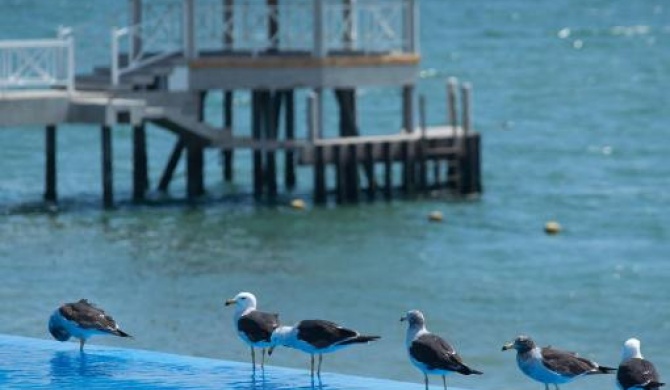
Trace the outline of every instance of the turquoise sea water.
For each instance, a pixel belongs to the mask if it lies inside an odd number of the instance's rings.
[[[621,343],[630,336],[640,337],[644,354],[656,364],[664,379],[670,378],[670,307],[669,299],[670,141],[670,7],[665,1],[474,1],[422,0],[422,78],[418,89],[428,97],[429,123],[443,122],[444,78],[454,76],[474,83],[474,126],[483,133],[483,197],[478,201],[450,202],[434,199],[307,209],[304,213],[285,207],[253,204],[247,163],[238,164],[234,187],[221,183],[217,154],[207,155],[209,200],[195,207],[177,204],[137,207],[124,202],[130,195],[130,132],[122,127],[115,132],[115,182],[119,209],[109,212],[100,210],[99,139],[96,128],[70,127],[59,132],[59,178],[60,212],[50,213],[39,207],[43,179],[42,130],[0,128],[0,333],[47,338],[46,318],[59,303],[86,297],[108,309],[135,340],[93,339],[96,343],[247,362],[249,353],[232,332],[232,312],[222,302],[242,290],[255,292],[263,310],[278,311],[285,323],[307,318],[326,318],[383,338],[379,342],[325,356],[324,371],[420,382],[423,376],[409,364],[403,346],[405,327],[397,321],[408,308],[424,310],[431,330],[451,340],[468,363],[486,373],[483,377],[450,377],[454,386],[494,390],[523,390],[541,387],[518,373],[512,352],[500,353],[500,346],[522,332],[532,335],[538,343],[573,350],[607,365],[618,365]],[[108,26],[121,23],[124,2],[91,2],[82,9],[72,0],[53,2],[5,1],[0,4],[0,37],[43,37],[60,23],[93,30],[78,42],[82,70],[106,59]],[[362,133],[383,133],[399,124],[397,90],[364,89],[360,95]],[[150,162],[154,186],[174,140],[170,135],[150,129]],[[308,369],[308,357],[282,348],[272,357],[271,364]],[[588,378],[567,388],[611,389],[613,376]],[[565,227],[559,236],[545,236],[541,226],[552,218]],[[210,97],[207,117],[216,124],[221,96]],[[443,224],[428,223],[426,216],[431,210],[441,210],[447,218]],[[304,171],[296,195],[309,195],[310,174]],[[237,103],[243,110],[249,101],[241,94]],[[184,193],[179,179],[173,193]]]

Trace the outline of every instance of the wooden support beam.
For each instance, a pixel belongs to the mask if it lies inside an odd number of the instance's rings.
[[[392,144],[390,142],[382,143],[382,150],[384,165],[384,196],[387,201],[392,199],[392,187],[393,183],[392,176],[392,167],[393,169],[392,161],[393,163],[391,149]]]
[[[270,91],[264,91],[264,121],[265,139],[272,140],[277,140],[277,131],[279,111],[281,99],[281,94]],[[267,195],[272,200],[276,199],[277,195],[277,182],[276,153],[274,149],[270,149],[266,151],[265,160],[265,180],[267,187]]]
[[[224,91],[223,106],[223,112],[224,116],[223,121],[223,125],[224,131],[228,132],[232,137],[233,123],[233,104],[234,98],[233,91]],[[230,183],[233,179],[234,165],[233,167],[234,149],[226,149],[222,151],[223,157],[223,172],[224,180]]]
[[[45,191],[43,197],[46,202],[57,202],[57,148],[56,125],[47,125],[45,129]]]
[[[145,125],[141,124],[133,127],[133,200],[137,202],[143,201],[145,197],[145,194],[149,187],[147,150]]]
[[[285,93],[285,124],[286,140],[290,142],[295,139],[295,95],[293,90],[287,90]],[[295,169],[296,167],[295,154],[292,149],[286,149],[285,154],[285,184],[288,189],[294,189],[296,185],[296,174]]]
[[[177,141],[174,146],[162,175],[157,189],[162,192],[167,192],[168,188],[173,176],[175,170],[183,152],[186,146],[186,143],[183,137],[179,137]]]
[[[368,179],[366,192],[368,201],[374,201],[376,188],[376,183],[374,177],[374,167],[373,150],[374,144],[370,143],[366,143],[364,147],[364,163],[366,175],[367,179]]]
[[[112,140],[111,127],[104,124],[101,128],[101,155],[102,179],[103,201],[103,205],[105,208],[109,208],[113,207],[114,200],[113,197],[113,164],[112,155],[113,157]]]
[[[331,147],[334,157],[335,173],[336,181],[335,179],[336,187],[336,203],[341,204],[345,202],[346,198],[346,181],[344,177],[345,173],[346,151],[346,146],[340,145],[335,145]]]
[[[345,165],[347,173],[346,177],[346,198],[347,202],[357,203],[359,201],[360,185],[357,169],[358,162],[357,149],[357,145],[351,143],[346,149],[346,163]]]
[[[327,199],[326,192],[325,166],[324,161],[324,146],[317,146],[315,149],[314,179],[314,200],[316,204],[325,204]]]
[[[252,108],[251,110],[252,138],[257,141],[261,139],[262,135],[262,120],[261,115],[263,114],[262,105],[262,92],[253,89],[252,94]],[[261,198],[263,191],[263,152],[259,149],[255,149],[253,152],[253,187],[254,197],[257,199]]]
[[[186,144],[187,157],[186,161],[187,165],[186,169],[187,173],[187,199],[192,200],[204,194],[204,156],[202,144],[192,141]]]

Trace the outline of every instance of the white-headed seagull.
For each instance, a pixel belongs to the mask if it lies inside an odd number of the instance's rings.
[[[665,384],[660,381],[660,377],[654,365],[649,361],[643,358],[640,348],[640,341],[634,337],[625,341],[622,351],[622,360],[617,371],[617,384],[621,390],[635,390],[639,389],[650,390],[657,390]]]
[[[311,355],[311,376],[314,377],[314,356],[319,355],[317,374],[320,377],[323,354],[331,353],[355,344],[367,343],[379,339],[379,336],[362,335],[357,331],[343,327],[335,323],[329,321],[316,319],[317,320],[303,320],[293,326],[283,326],[276,329],[272,336],[272,345],[269,351],[270,355],[277,345],[293,348]]]
[[[256,297],[252,293],[246,292],[240,292],[234,298],[229,299],[225,302],[226,306],[235,304],[235,310],[233,318],[234,322],[234,326],[241,340],[250,347],[252,360],[252,366],[255,371],[255,352],[254,348],[262,348],[262,353],[261,368],[264,368],[265,352],[266,348],[270,346],[271,337],[273,332],[279,325],[279,314],[263,312],[256,309],[257,305]]]

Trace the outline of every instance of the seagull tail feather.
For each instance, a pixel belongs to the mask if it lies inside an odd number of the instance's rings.
[[[462,369],[458,371],[460,373],[464,375],[474,375],[472,374],[478,375],[482,375],[483,373],[483,372],[476,370],[464,365]]]
[[[602,374],[609,374],[614,373],[618,370],[615,368],[604,366],[598,366],[598,371],[597,371],[593,373]]]
[[[381,338],[380,336],[374,336],[358,335],[360,336],[353,337],[349,339],[345,340],[338,345],[345,345],[361,343],[368,343],[368,342],[377,340]]]
[[[110,333],[120,337],[128,337],[132,338],[132,336],[125,332],[120,329],[116,329]]]
[[[646,390],[656,390],[660,387],[665,385],[665,383],[653,381],[642,387]]]

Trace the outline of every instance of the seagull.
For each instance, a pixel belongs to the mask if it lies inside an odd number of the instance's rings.
[[[557,390],[559,389],[558,384],[568,383],[580,377],[587,375],[614,373],[616,369],[609,367],[601,366],[595,362],[579,356],[575,353],[560,350],[549,347],[539,348],[530,337],[523,335],[517,337],[514,341],[504,345],[502,351],[513,349],[517,350],[517,363],[520,369],[524,374],[537,381],[545,384],[545,390],[549,390],[549,384],[553,384]]]
[[[409,355],[410,360],[418,369],[424,373],[424,379],[426,390],[428,389],[428,374],[442,376],[443,384],[445,390],[447,389],[446,376],[454,372],[457,372],[464,375],[483,374],[482,372],[472,369],[462,362],[461,358],[450,344],[439,336],[429,332],[426,328],[425,323],[425,318],[422,312],[417,310],[410,310],[399,321],[408,321],[408,327],[406,337],[406,345]]]
[[[252,293],[246,292],[240,292],[234,298],[226,300],[225,305],[235,305],[235,310],[233,318],[235,327],[241,340],[250,347],[251,352],[253,371],[256,368],[254,348],[262,348],[262,353],[261,368],[264,369],[265,352],[266,348],[270,346],[272,332],[279,326],[279,318],[278,314],[272,313],[268,313],[256,310],[257,304],[256,298]]]
[[[644,389],[645,390],[657,390],[665,384],[660,382],[659,375],[654,366],[650,361],[644,359],[640,350],[640,341],[635,338],[630,338],[624,344],[622,352],[622,360],[617,371],[617,385],[622,390]]]
[[[362,335],[357,331],[343,327],[333,322],[315,319],[317,320],[304,320],[299,322],[293,326],[282,326],[278,328],[273,332],[271,345],[268,353],[271,354],[276,346],[280,345],[300,350],[311,355],[311,376],[314,377],[314,355],[318,354],[319,358],[317,374],[320,378],[323,354],[334,352],[354,344],[367,343],[379,339],[379,336],[374,336]]]
[[[121,337],[131,337],[130,335],[121,330],[113,318],[84,298],[77,302],[64,304],[54,311],[49,320],[48,329],[52,336],[59,341],[66,341],[72,337],[79,339],[80,343],[80,350],[82,352],[87,339],[94,335],[113,335]]]

